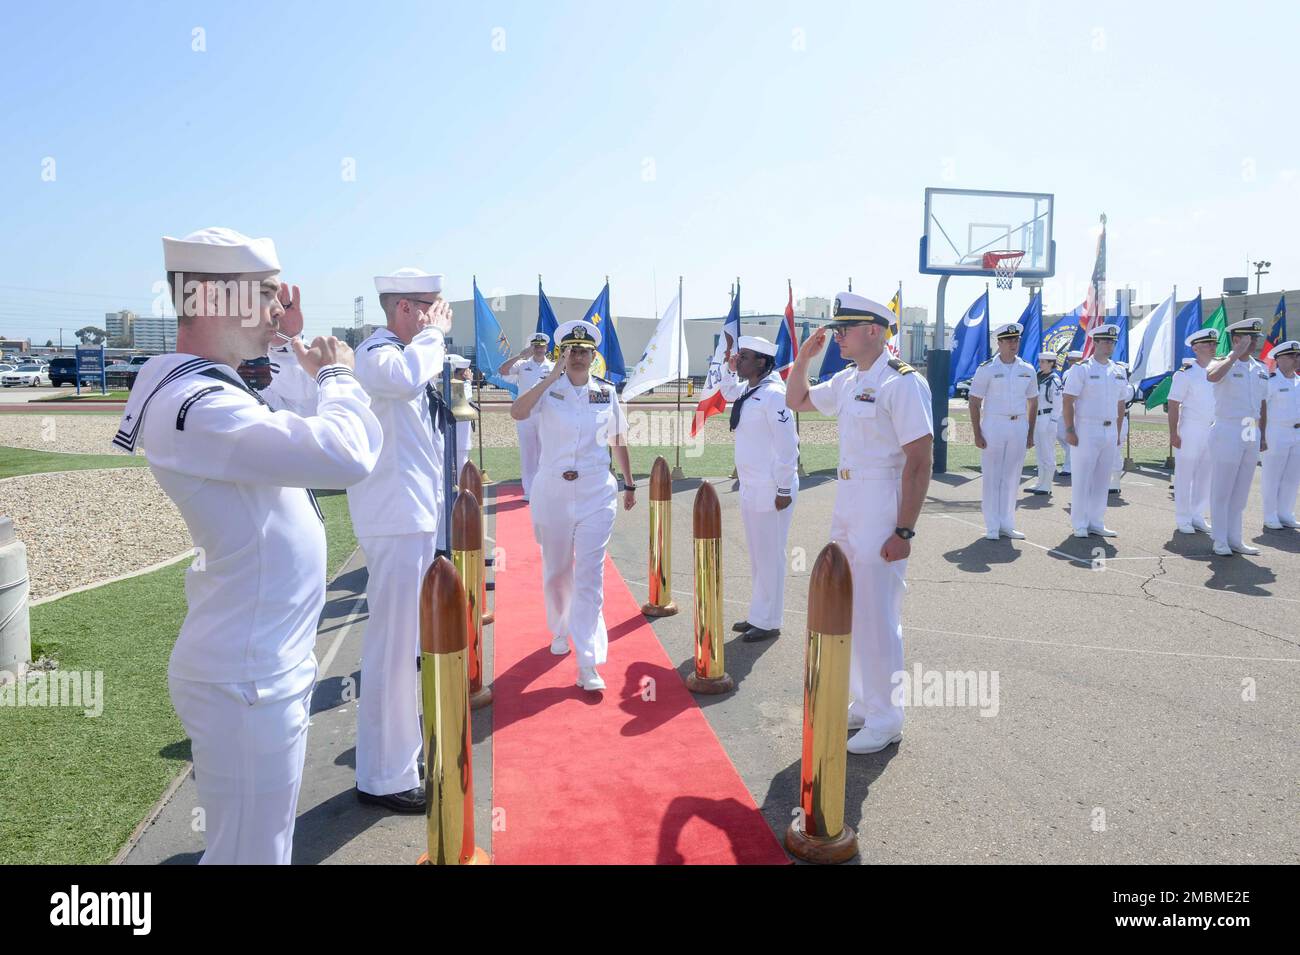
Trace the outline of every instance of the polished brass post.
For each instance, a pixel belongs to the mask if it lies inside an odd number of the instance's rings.
[[[420,864],[454,865],[488,863],[487,853],[475,845],[471,726],[466,669],[467,630],[465,591],[451,561],[438,556],[426,574],[421,589],[419,609],[421,652],[421,676],[424,736],[427,852],[420,857]]]
[[[480,507],[480,526],[486,529],[485,504],[482,474],[472,461],[467,461],[460,474],[460,487],[473,494]],[[480,598],[480,606],[482,613],[482,623],[484,627],[492,625],[494,621],[494,611],[487,608],[486,592],[492,589],[487,580],[486,568],[491,562],[487,559],[485,549],[481,540],[478,547],[482,556],[482,569],[480,578],[483,583],[483,592]]]
[[[720,504],[713,486],[706,481],[697,489],[693,510],[694,562],[694,598],[695,670],[686,680],[687,687],[695,693],[716,694],[728,692],[734,688],[734,681],[725,671],[722,613],[721,570],[721,521]]]
[[[489,704],[492,699],[492,689],[484,686],[483,671],[482,604],[484,596],[481,510],[477,501],[471,493],[463,489],[458,494],[454,507],[451,538],[452,560],[464,590],[467,637],[466,660],[470,708],[476,709]]]
[[[664,617],[676,614],[679,609],[672,599],[672,573],[671,568],[672,546],[672,483],[669,466],[663,456],[655,458],[649,477],[649,540],[648,601],[641,606],[642,614],[651,617]]]
[[[838,545],[830,542],[819,554],[809,579],[808,628],[803,692],[804,698],[799,808],[785,835],[786,850],[804,861],[822,864],[845,862],[857,853],[857,840],[852,828],[844,824],[847,758],[847,729],[852,617],[852,579],[850,563]]]

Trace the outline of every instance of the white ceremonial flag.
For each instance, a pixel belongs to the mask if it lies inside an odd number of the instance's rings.
[[[689,362],[684,337],[683,319],[681,315],[679,292],[665,310],[645,350],[630,375],[621,395],[622,401],[627,402],[649,390],[686,374]]]
[[[1136,386],[1147,387],[1141,383],[1159,379],[1173,371],[1174,297],[1172,295],[1150,313],[1132,330],[1130,339],[1140,342],[1132,365],[1131,379]]]

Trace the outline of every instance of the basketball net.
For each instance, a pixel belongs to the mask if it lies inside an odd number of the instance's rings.
[[[986,269],[994,269],[997,287],[1001,289],[1012,289],[1015,274],[1025,254],[1023,250],[1005,250],[985,253],[982,265]]]

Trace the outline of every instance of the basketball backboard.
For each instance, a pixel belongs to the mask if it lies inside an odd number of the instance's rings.
[[[1053,238],[1053,195],[1042,193],[926,188],[925,193],[925,224],[920,246],[920,272],[926,274],[994,277],[997,273],[986,258],[988,253],[1023,252],[1024,256],[1015,272],[1017,278],[1034,280],[1052,276],[1055,270],[1055,244]]]

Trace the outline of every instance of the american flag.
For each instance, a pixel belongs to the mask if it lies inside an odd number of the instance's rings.
[[[1085,359],[1091,357],[1093,349],[1092,329],[1104,322],[1106,297],[1105,291],[1106,251],[1106,217],[1103,213],[1101,217],[1101,230],[1098,240],[1095,266],[1087,292],[1081,323],[1085,333],[1083,355]]]

